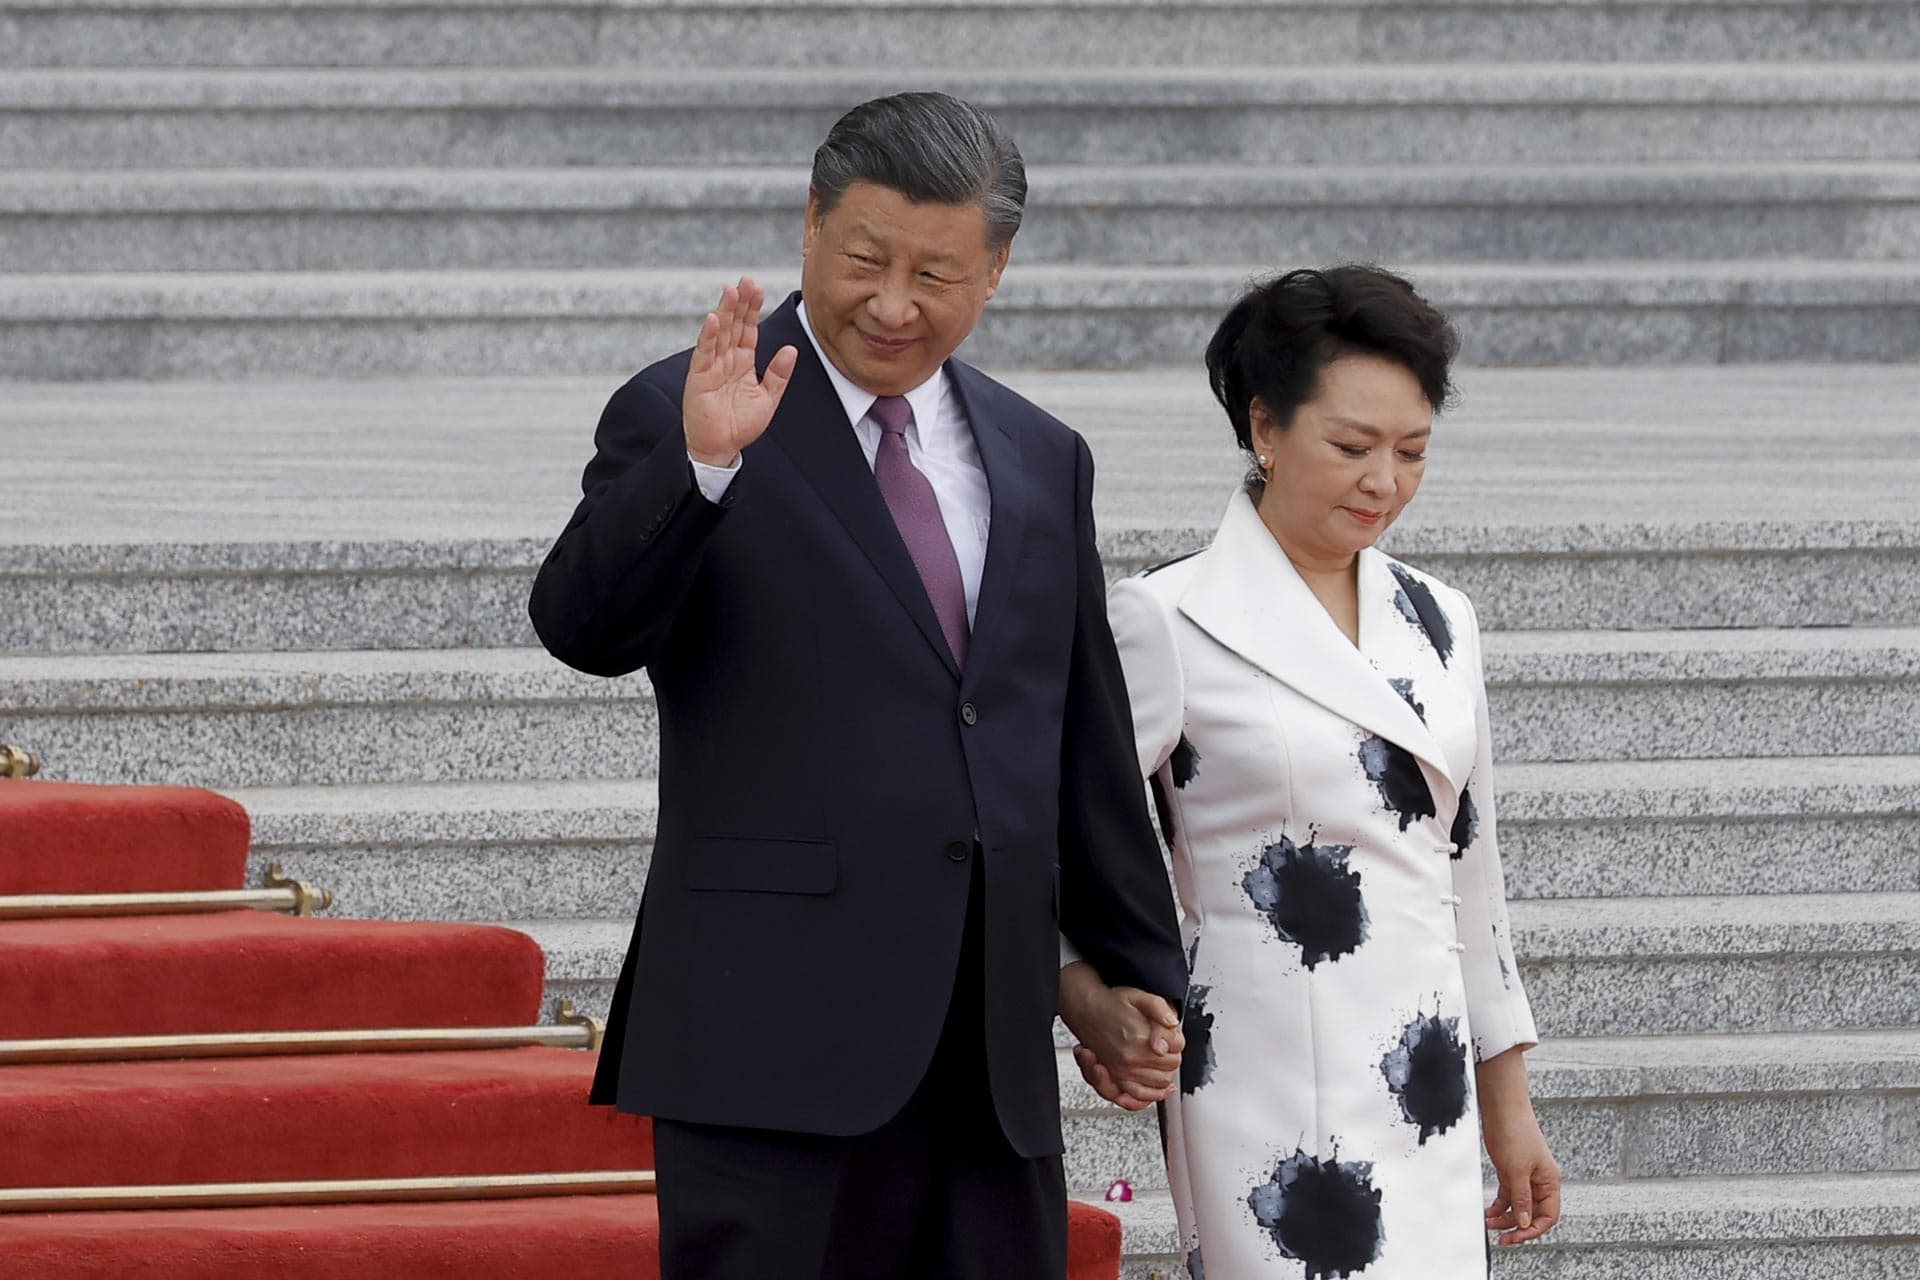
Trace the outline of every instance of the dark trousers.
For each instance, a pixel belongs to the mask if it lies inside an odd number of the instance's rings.
[[[962,949],[950,1009],[929,1072],[901,1112],[874,1132],[849,1138],[661,1121],[655,1122],[663,1280],[1062,1280],[1066,1270],[1067,1233],[1064,1179],[1060,1157],[1027,1159],[1014,1152],[1004,1137],[990,1098],[984,1047],[984,978],[980,907],[983,889],[977,852]],[[782,1087],[776,1054],[764,1066],[764,1088]],[[832,1036],[831,1019],[825,1018],[820,1034]]]

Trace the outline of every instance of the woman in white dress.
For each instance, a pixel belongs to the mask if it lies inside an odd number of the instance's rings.
[[[1467,597],[1373,549],[1419,488],[1434,412],[1447,401],[1454,340],[1449,324],[1398,277],[1367,267],[1295,272],[1248,292],[1223,321],[1206,354],[1213,385],[1254,468],[1206,550],[1115,585],[1109,606],[1132,702],[1139,756],[1169,838],[1192,972],[1178,1089],[1164,1103],[1170,1179],[1192,1279],[1462,1280],[1487,1274],[1490,1229],[1506,1244],[1538,1238],[1558,1219],[1560,1175],[1533,1115],[1522,1053],[1537,1037],[1512,953],[1498,852],[1480,630]],[[1501,1184],[1493,1205],[1481,1207],[1480,1131]],[[1077,964],[1062,982],[1099,981]]]

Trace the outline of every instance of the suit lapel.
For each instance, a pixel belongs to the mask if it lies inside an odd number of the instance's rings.
[[[755,359],[761,372],[781,345],[795,345],[800,355],[790,386],[767,432],[826,503],[956,678],[960,675],[922,581],[880,492],[844,409],[797,315],[797,293],[763,321]]]
[[[1451,764],[1425,725],[1338,627],[1277,544],[1245,492],[1236,492],[1223,522],[1179,604],[1182,612],[1220,643],[1335,714],[1402,747],[1426,763],[1442,781],[1453,784]],[[1363,613],[1379,604],[1362,601]],[[1369,583],[1363,570],[1362,591]]]
[[[1011,411],[1001,403],[1004,398],[992,381],[958,361],[948,361],[947,370],[974,437],[987,477],[990,496],[989,535],[970,648],[969,667],[974,668],[989,651],[1006,610],[1030,503],[1029,480],[1021,464],[1020,436],[1010,424]]]

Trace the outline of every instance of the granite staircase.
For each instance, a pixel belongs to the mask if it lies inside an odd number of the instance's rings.
[[[344,915],[514,923],[546,947],[549,1000],[604,1008],[648,860],[655,748],[646,682],[579,677],[533,649],[522,606],[533,565],[566,513],[599,399],[634,366],[684,343],[722,278],[742,267],[790,283],[807,152],[841,108],[876,91],[929,84],[963,91],[1004,115],[1031,159],[1035,196],[1012,271],[968,354],[993,369],[1167,368],[1111,378],[1037,371],[1021,384],[1088,434],[1101,461],[1104,546],[1117,573],[1190,548],[1210,529],[1236,467],[1190,368],[1225,298],[1262,268],[1355,257],[1401,265],[1461,319],[1470,364],[1602,367],[1475,371],[1436,448],[1435,478],[1393,549],[1473,593],[1487,623],[1515,939],[1548,1043],[1532,1056],[1541,1115],[1573,1182],[1561,1229],[1498,1263],[1515,1280],[1885,1280],[1920,1273],[1920,538],[1913,371],[1826,363],[1920,359],[1920,5],[1739,0],[1195,0],[926,0],[404,0],[0,0],[0,379],[0,738],[39,750],[52,777],[214,785],[254,814],[256,861],[335,888]],[[1087,1195],[1128,1176],[1129,1276],[1179,1273],[1153,1124],[1099,1105],[1062,1060],[1071,1183]]]

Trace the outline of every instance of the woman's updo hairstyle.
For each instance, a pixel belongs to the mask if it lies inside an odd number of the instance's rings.
[[[1394,361],[1414,375],[1434,412],[1442,410],[1453,395],[1449,366],[1458,349],[1458,337],[1447,318],[1423,299],[1405,279],[1371,265],[1343,265],[1324,270],[1300,269],[1252,286],[1229,310],[1208,345],[1205,357],[1213,392],[1227,413],[1238,445],[1251,455],[1250,405],[1257,397],[1283,428],[1290,427],[1298,408],[1316,395],[1321,370],[1345,355],[1370,354]],[[1261,484],[1256,471],[1249,482],[1256,491]]]

